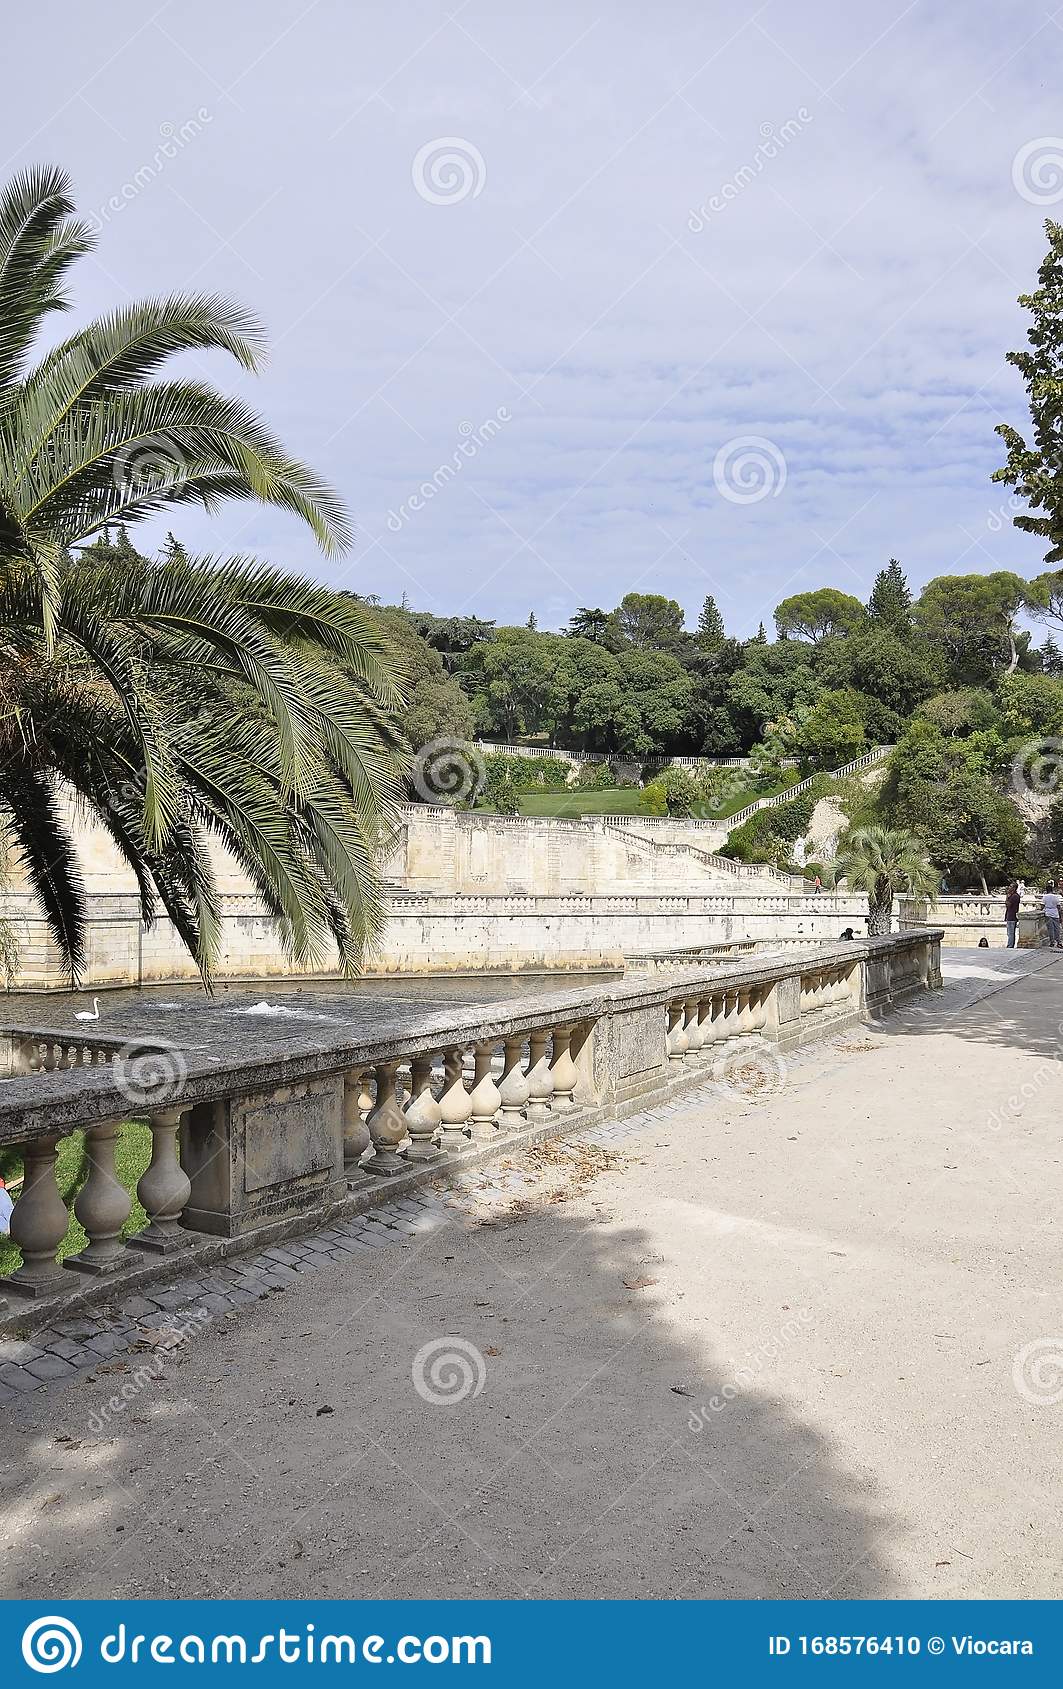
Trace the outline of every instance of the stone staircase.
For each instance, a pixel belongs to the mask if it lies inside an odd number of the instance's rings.
[[[761,809],[778,806],[786,803],[810,788],[816,776],[809,776],[780,793],[757,800],[727,818],[728,832],[741,825]],[[828,778],[838,778],[874,765],[888,755],[896,747],[886,745],[875,748],[850,762],[828,772]]]

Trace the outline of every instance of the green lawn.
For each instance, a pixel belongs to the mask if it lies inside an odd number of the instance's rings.
[[[122,1125],[116,1144],[116,1168],[120,1181],[133,1197],[133,1206],[122,1231],[122,1237],[131,1236],[146,1227],[147,1216],[135,1196],[136,1186],[150,1159],[151,1135],[147,1126],[140,1122],[127,1122]],[[65,1200],[69,1205],[80,1187],[83,1153],[83,1133],[76,1132],[60,1142],[57,1157],[57,1179]],[[58,1253],[61,1259],[84,1248],[88,1240],[71,1209],[69,1228]],[[22,1158],[16,1151],[0,1151],[0,1173],[10,1185],[22,1176]],[[0,1273],[9,1273],[18,1266],[21,1258],[17,1247],[7,1239],[0,1239]]]
[[[631,788],[574,789],[565,792],[555,793],[523,793],[519,795],[522,813],[526,816],[560,818],[594,815],[639,815],[639,790]],[[700,819],[725,820],[757,798],[772,796],[787,789],[792,780],[786,783],[774,782],[757,789],[743,787],[732,792],[718,808],[701,810]],[[495,813],[491,805],[478,806],[479,813]]]

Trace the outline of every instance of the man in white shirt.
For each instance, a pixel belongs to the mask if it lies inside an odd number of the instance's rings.
[[[0,1236],[8,1236],[10,1228],[10,1219],[13,1207],[13,1202],[6,1188],[5,1181],[0,1178]]]
[[[1042,910],[1047,924],[1049,948],[1063,948],[1063,940],[1061,940],[1061,913],[1063,913],[1063,903],[1056,889],[1054,882],[1050,882],[1042,896]]]

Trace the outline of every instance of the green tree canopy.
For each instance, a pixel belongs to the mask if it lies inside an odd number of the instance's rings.
[[[636,650],[672,650],[680,643],[684,622],[684,612],[678,603],[662,595],[631,592],[624,596],[616,613],[616,620],[622,634]]]
[[[992,477],[1013,487],[1036,514],[1022,513],[1012,518],[1017,528],[1039,535],[1048,543],[1044,561],[1054,564],[1063,562],[1063,431],[1059,425],[1063,410],[1063,226],[1049,219],[1044,225],[1050,246],[1038,272],[1038,287],[1033,293],[1019,296],[1019,302],[1032,316],[1027,332],[1030,350],[1008,352],[1007,359],[1020,373],[1027,389],[1032,425],[1032,444],[1028,445],[1022,433],[1007,423],[996,425],[1007,449],[1006,462]]]
[[[780,603],[775,612],[775,620],[780,637],[805,639],[815,644],[831,634],[845,634],[853,631],[864,622],[865,610],[859,600],[835,588],[824,587],[815,590],[794,595]]]

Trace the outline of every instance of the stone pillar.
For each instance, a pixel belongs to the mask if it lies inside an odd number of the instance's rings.
[[[668,1026],[666,1042],[669,1061],[679,1064],[684,1062],[688,1043],[684,1025],[685,1013],[685,1005],[681,1000],[668,1004]]]
[[[56,1260],[57,1251],[67,1232],[69,1217],[58,1189],[55,1175],[56,1153],[59,1133],[24,1145],[24,1179],[22,1192],[14,1206],[10,1222],[10,1237],[22,1252],[22,1265],[3,1282],[8,1289],[30,1297],[49,1295],[72,1287],[72,1281],[66,1277]]]
[[[115,1174],[115,1141],[120,1131],[120,1122],[113,1120],[88,1129],[86,1133],[88,1172],[86,1181],[74,1204],[75,1216],[87,1234],[88,1244],[84,1250],[63,1262],[66,1267],[92,1274],[103,1274],[113,1271],[122,1264],[127,1251],[119,1234],[132,1209],[132,1199]]]
[[[461,1046],[445,1050],[444,1069],[444,1088],[439,1101],[441,1125],[441,1147],[444,1152],[459,1151],[469,1147],[465,1127],[472,1113],[472,1103],[464,1081],[464,1050]]]
[[[494,1047],[491,1042],[479,1041],[474,1046],[474,1063],[473,1086],[471,1094],[471,1134],[474,1141],[481,1143],[490,1143],[496,1136],[495,1122],[501,1106],[501,1096],[492,1073]]]
[[[411,1063],[411,1097],[405,1109],[405,1118],[411,1141],[407,1156],[410,1161],[432,1161],[441,1154],[435,1143],[435,1135],[440,1126],[442,1117],[440,1107],[431,1090],[433,1059],[431,1053],[418,1055]]]
[[[752,1001],[752,988],[748,986],[741,986],[738,991],[737,1025],[736,1030],[741,1035],[749,1035],[753,1030]]]
[[[133,1246],[157,1253],[166,1253],[191,1246],[191,1238],[180,1230],[179,1220],[191,1194],[191,1183],[177,1158],[176,1135],[184,1110],[173,1109],[156,1112],[147,1118],[152,1137],[151,1162],[137,1185],[137,1196],[149,1219],[149,1226],[129,1241]]]
[[[552,1034],[552,1053],[551,1072],[553,1080],[553,1108],[558,1111],[570,1110],[574,1105],[574,1093],[578,1076],[571,1053],[572,1025],[554,1027]]]
[[[524,1038],[523,1034],[511,1034],[505,1038],[504,1049],[503,1074],[499,1088],[502,1110],[502,1126],[517,1127],[522,1123],[523,1111],[528,1103],[530,1095],[530,1084],[522,1065]]]
[[[529,1068],[527,1077],[529,1093],[527,1115],[528,1121],[539,1121],[551,1118],[554,1081],[547,1052],[550,1044],[550,1033],[545,1029],[536,1029],[529,1034]]]
[[[381,1176],[395,1176],[406,1169],[406,1159],[397,1151],[407,1134],[406,1120],[396,1096],[398,1060],[390,1060],[378,1064],[375,1069],[376,1085],[376,1102],[366,1121],[375,1153],[365,1164],[365,1171]]]
[[[373,1104],[367,1090],[368,1075],[357,1070],[349,1070],[344,1074],[343,1111],[343,1158],[345,1175],[349,1180],[359,1174],[361,1157],[370,1146],[371,1136],[364,1122],[364,1115]]]
[[[740,1031],[740,992],[734,987],[726,989],[724,993],[724,1007],[722,1019],[723,1038],[728,1039],[738,1035]]]

